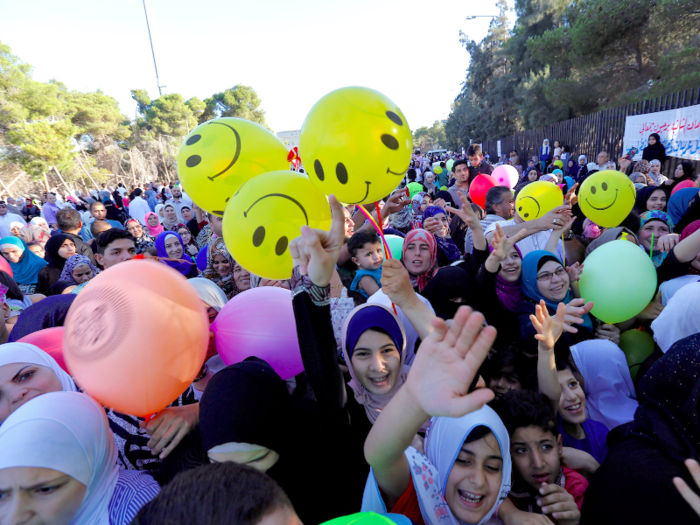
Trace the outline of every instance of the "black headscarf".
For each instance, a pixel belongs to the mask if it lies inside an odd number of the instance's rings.
[[[634,207],[634,209],[639,215],[647,211],[647,201],[655,191],[660,189],[666,192],[665,188],[662,186],[647,186],[638,190]],[[668,199],[668,193],[667,196]]]
[[[643,160],[651,161],[652,160],[657,159],[663,164],[667,158],[664,145],[660,142],[662,141],[658,133],[653,133],[649,136],[655,138],[656,142],[653,146],[651,145],[646,146],[643,150]]]
[[[116,221],[121,223],[122,217],[118,209],[112,201],[108,199],[104,199],[103,204],[106,210],[106,219]]]
[[[45,257],[49,266],[62,270],[67,260],[60,256],[58,252],[61,247],[66,240],[70,240],[74,242],[72,238],[64,234],[51,236],[46,244],[45,249],[46,254]]]
[[[70,306],[77,296],[72,294],[52,296],[48,297],[28,307],[20,314],[16,323],[9,336],[8,342],[15,342],[27,335],[43,329],[60,326],[64,326],[65,320]]]
[[[449,266],[441,269],[437,272],[426,286],[421,293],[431,304],[438,316],[444,319],[452,319],[461,305],[471,305],[473,300],[473,281],[470,275],[464,269],[454,266]]]

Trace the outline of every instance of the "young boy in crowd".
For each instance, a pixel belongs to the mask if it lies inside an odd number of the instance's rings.
[[[382,267],[384,260],[384,253],[381,241],[376,232],[367,230],[360,230],[353,235],[348,242],[348,249],[353,261],[358,267],[358,269],[351,285],[351,291],[355,291],[368,298],[381,288],[381,282]]]
[[[562,440],[557,428],[556,417],[549,399],[542,393],[529,390],[513,390],[505,394],[492,406],[501,418],[509,433],[514,476],[513,487],[509,496],[511,500],[520,510],[548,515],[557,523],[578,523],[584,494],[589,484],[581,474],[561,465]]]

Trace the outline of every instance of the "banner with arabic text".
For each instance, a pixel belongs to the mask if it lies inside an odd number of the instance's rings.
[[[623,143],[625,155],[635,146],[638,150],[633,160],[640,160],[642,156],[642,149],[648,145],[648,138],[651,133],[658,133],[665,147],[667,155],[692,160],[700,160],[700,104],[688,107],[647,114],[626,117],[625,129]]]

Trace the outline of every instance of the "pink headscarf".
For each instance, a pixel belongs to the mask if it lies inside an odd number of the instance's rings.
[[[163,226],[158,221],[158,226],[154,227],[149,224],[148,220],[151,215],[155,216],[158,220],[158,216],[152,212],[148,212],[144,217],[146,225],[149,230],[149,232],[152,237],[156,237],[165,230]]]
[[[408,245],[415,241],[422,240],[428,244],[431,254],[430,268],[427,271],[419,275],[415,276],[409,272],[412,285],[422,291],[438,270],[437,263],[437,243],[433,234],[423,229],[412,229],[406,236],[403,244],[402,261],[406,261],[406,253]]]

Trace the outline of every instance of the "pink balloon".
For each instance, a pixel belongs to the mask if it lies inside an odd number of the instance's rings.
[[[502,165],[495,168],[491,175],[497,182],[499,186],[505,186],[510,188],[514,188],[517,183],[519,176],[516,168],[510,165]]]
[[[685,188],[694,187],[694,181],[688,180],[687,180],[677,184],[672,191],[671,194],[672,195],[678,191]]]
[[[219,354],[226,365],[238,363],[251,356],[257,357],[268,362],[282,379],[292,378],[304,370],[297,336],[295,317],[293,313],[291,292],[281,288],[263,286],[246,291],[236,296],[221,309],[210,329],[215,334],[216,344]]]
[[[70,373],[65,363],[63,355],[63,344],[64,326],[43,329],[25,336],[16,342],[28,343],[36,346],[54,358],[62,369],[68,373]]]
[[[2,271],[6,273],[11,277],[13,277],[13,272],[11,267],[9,263],[4,257],[4,256],[0,255],[0,271]]]
[[[485,209],[485,204],[486,194],[490,188],[498,185],[496,180],[492,176],[484,174],[479,174],[471,183],[469,190],[469,196],[472,202],[476,204],[483,209]]]

